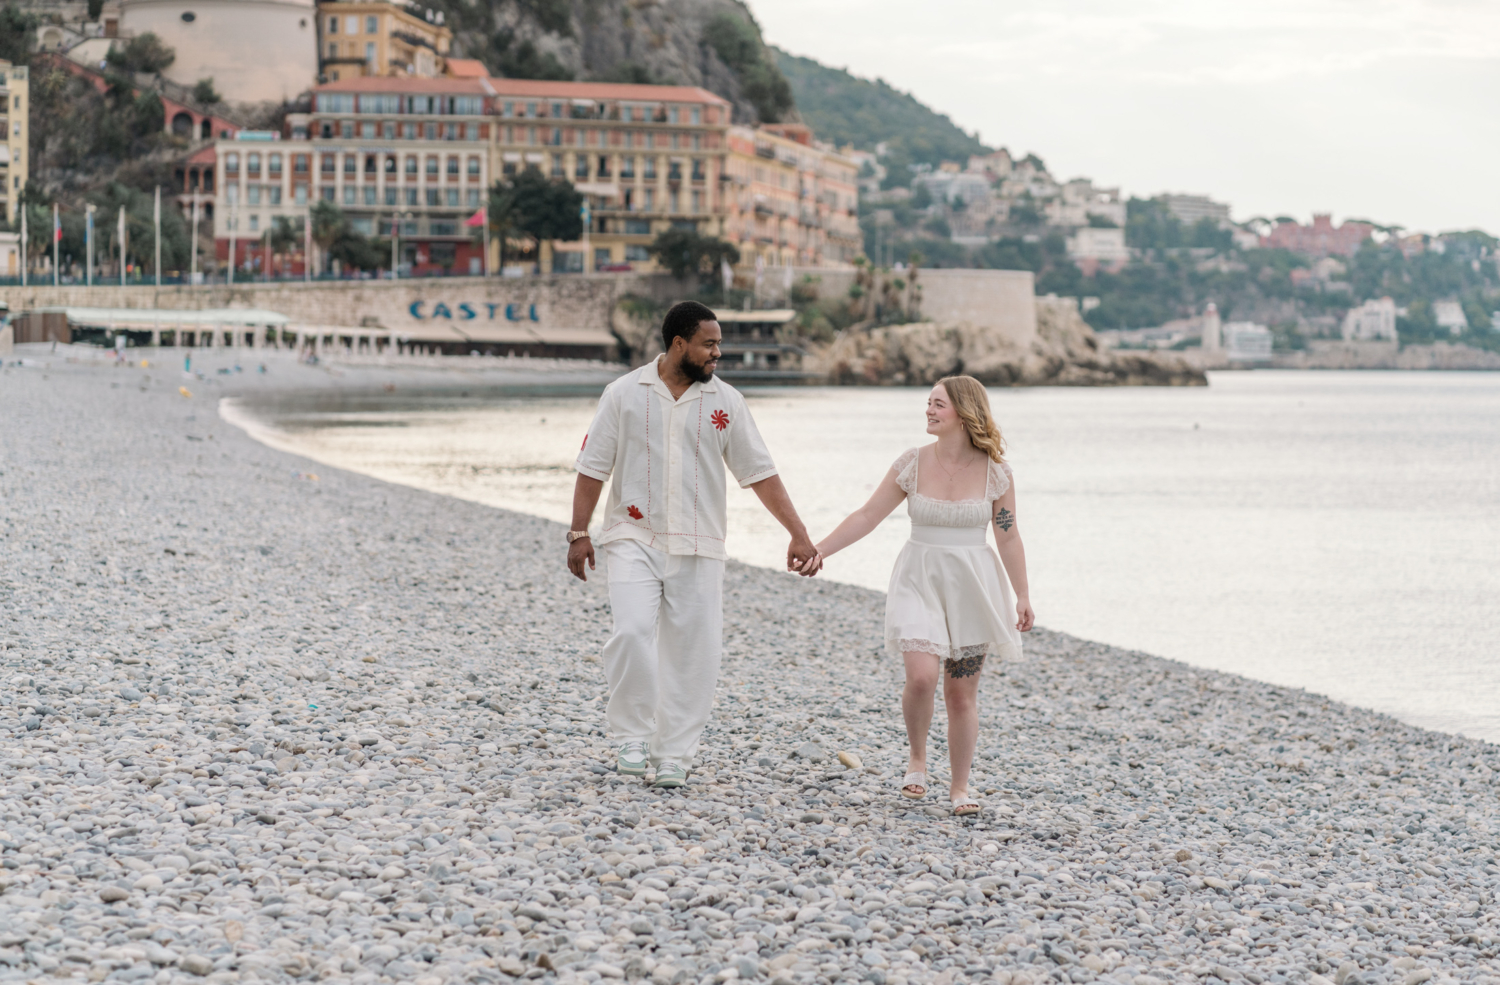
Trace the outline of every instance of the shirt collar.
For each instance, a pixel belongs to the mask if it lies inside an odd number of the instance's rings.
[[[653,386],[671,400],[671,391],[661,379],[659,372],[660,361],[664,356],[659,355],[646,365],[639,380],[639,384]],[[716,393],[718,380],[716,376],[706,384],[694,382],[683,395],[683,399],[690,399],[701,392]]]

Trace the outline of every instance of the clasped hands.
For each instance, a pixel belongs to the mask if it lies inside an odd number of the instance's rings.
[[[789,545],[787,556],[787,570],[796,572],[802,576],[809,577],[816,575],[822,566],[823,558],[806,534],[799,536],[794,536]]]

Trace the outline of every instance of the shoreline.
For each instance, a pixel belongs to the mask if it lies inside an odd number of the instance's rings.
[[[335,982],[506,980],[538,970],[544,982],[644,976],[661,985],[747,978],[793,985],[858,978],[884,985],[1068,981],[1316,982],[1354,963],[1363,982],[1494,979],[1498,750],[1308,694],[1039,630],[1028,641],[1029,660],[987,670],[975,788],[986,808],[978,820],[951,819],[940,797],[912,805],[895,795],[905,765],[896,668],[878,655],[881,593],[730,564],[726,581],[725,662],[715,714],[689,787],[658,793],[608,771],[597,653],[609,624],[600,584],[577,585],[562,570],[559,525],[331,469],[312,480],[303,460],[258,444],[204,401],[283,385],[280,372],[182,397],[175,371],[58,363],[0,372],[8,441],[0,451],[0,539],[7,561],[0,635],[10,702],[0,709],[0,805],[8,815],[0,917],[11,929],[12,976],[165,968],[169,979],[231,981],[320,974]],[[155,952],[127,934],[135,920],[153,929]],[[842,768],[837,751],[858,753],[863,769]],[[947,755],[935,733],[934,775]]]

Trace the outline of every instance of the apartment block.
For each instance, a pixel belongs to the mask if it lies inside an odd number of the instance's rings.
[[[738,125],[729,128],[724,237],[740,249],[742,264],[753,265],[759,257],[766,266],[836,266],[850,263],[861,251],[862,243],[857,214],[860,166],[853,160],[815,142],[810,129],[802,125],[773,125],[754,129]]]
[[[238,244],[263,238],[279,217],[300,222],[317,200],[333,202],[347,215],[354,230],[366,235],[389,235],[395,222],[403,273],[480,273],[484,268],[481,244],[463,222],[481,207],[492,178],[490,155],[493,120],[487,113],[491,93],[484,79],[370,77],[340,80],[314,88],[312,113],[288,115],[283,134],[241,133],[236,140],[217,142],[214,209],[219,254],[227,258],[231,238]]]
[[[669,228],[692,229],[704,235],[723,236],[725,229],[725,156],[731,104],[702,88],[604,83],[586,83],[492,78],[485,81],[494,89],[495,136],[494,149],[498,174],[503,179],[533,166],[549,177],[568,180],[587,198],[590,221],[585,242],[543,244],[542,269],[565,273],[653,266],[646,249],[657,234]]]
[[[319,72],[325,81],[340,81],[363,76],[410,76],[430,78],[442,73],[453,35],[443,22],[443,15],[415,4],[388,0],[326,0],[318,5],[318,54]]]
[[[1158,198],[1185,228],[1195,226],[1199,220],[1208,219],[1221,226],[1229,224],[1231,208],[1229,204],[1214,201],[1207,196],[1201,195],[1166,193]]]
[[[0,110],[0,126],[4,132],[0,139],[0,221],[13,222],[19,214],[19,197],[28,180],[29,142],[28,116],[30,103],[29,94],[29,69],[25,66],[17,66],[0,59],[0,99],[5,100]]]

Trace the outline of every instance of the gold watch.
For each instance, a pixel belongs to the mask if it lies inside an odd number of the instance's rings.
[[[570,530],[567,534],[567,541],[570,545],[576,541],[590,536],[588,530]]]

